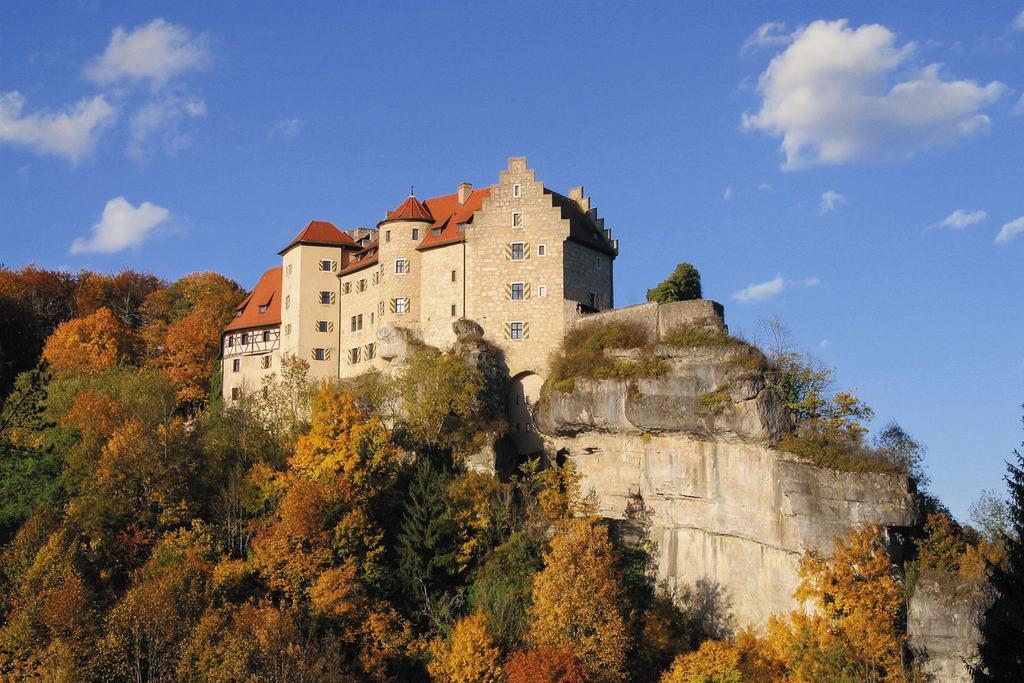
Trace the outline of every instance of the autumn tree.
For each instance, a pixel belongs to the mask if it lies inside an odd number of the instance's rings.
[[[129,270],[123,270],[114,275],[109,275],[87,271],[82,271],[76,276],[75,299],[76,316],[80,317],[89,315],[102,308],[108,308],[124,328],[137,329],[145,322],[140,310],[148,297],[167,285],[156,276]]]
[[[501,654],[487,630],[485,617],[479,614],[471,614],[456,623],[448,640],[438,639],[431,645],[431,660],[428,666],[432,679],[444,683],[498,683],[502,681]]]
[[[132,332],[121,327],[108,309],[102,308],[90,315],[60,324],[46,342],[41,356],[55,373],[71,372],[94,374],[116,365],[133,361],[138,352],[138,340]]]
[[[666,303],[696,299],[700,299],[702,295],[700,272],[691,264],[683,262],[677,265],[672,274],[665,280],[652,289],[647,290],[647,301]]]
[[[998,534],[1006,556],[999,562],[989,561],[987,567],[993,600],[982,616],[981,625],[982,642],[979,646],[980,665],[973,673],[977,681],[1007,681],[1024,679],[1024,650],[1020,647],[1024,639],[1024,455],[1019,451],[1013,451],[1017,463],[1008,462],[1006,480],[1009,491],[1007,506],[1007,530]]]
[[[486,618],[489,631],[504,650],[514,650],[522,648],[529,625],[528,610],[531,602],[534,576],[542,567],[540,549],[521,532],[515,532],[506,542],[494,549],[486,561],[477,571],[469,591],[469,606]]]
[[[544,555],[544,569],[535,577],[528,640],[536,647],[545,646],[573,651],[598,680],[614,681],[623,679],[626,653],[629,647],[627,625],[622,610],[624,599],[621,575],[617,567],[617,559],[605,526],[594,519],[583,518],[565,522],[563,530],[551,539],[550,548]]]
[[[504,670],[508,683],[586,683],[593,680],[576,655],[569,649],[560,650],[543,646],[535,650],[513,652],[505,663]]]
[[[220,350],[220,337],[223,326],[222,318],[213,312],[200,309],[191,312],[168,326],[162,344],[162,352],[151,362],[152,366],[160,369],[175,384],[179,404],[193,411],[204,405],[210,392],[210,378],[216,366]]]

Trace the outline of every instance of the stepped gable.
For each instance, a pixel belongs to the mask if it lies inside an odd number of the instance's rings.
[[[552,197],[552,203],[561,210],[562,218],[570,221],[570,239],[614,257],[617,252],[606,236],[603,227],[603,219],[596,219],[596,210],[584,211],[575,200],[546,188],[543,190]]]
[[[338,246],[358,249],[359,245],[348,235],[340,230],[333,224],[327,221],[312,220],[306,227],[302,229],[290,243],[277,254],[282,255],[298,244],[304,244],[320,246]]]
[[[465,232],[459,229],[461,225],[472,222],[472,217],[481,207],[484,200],[490,196],[491,192],[489,188],[473,190],[461,205],[459,201],[459,193],[454,193],[425,200],[430,212],[435,219],[417,249],[422,251],[441,246],[465,241]]]
[[[229,331],[278,325],[281,323],[281,312],[280,295],[282,284],[282,267],[278,266],[269,269],[261,276],[254,289],[238,307],[235,312],[235,316],[225,328],[225,332]]]

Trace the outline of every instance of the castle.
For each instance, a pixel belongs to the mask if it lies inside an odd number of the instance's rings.
[[[381,342],[400,328],[443,350],[455,341],[453,322],[465,318],[480,324],[485,339],[503,352],[512,382],[510,400],[513,431],[531,429],[525,407],[538,395],[549,355],[561,344],[566,329],[580,314],[613,308],[613,262],[619,247],[578,186],[564,196],[545,187],[522,158],[511,158],[496,184],[478,190],[463,182],[452,194],[421,200],[411,195],[374,227],[342,231],[327,221],[312,220],[279,253],[281,264],[266,271],[224,330],[222,341],[223,395],[228,402],[260,388],[265,377],[279,369],[282,356],[291,354],[308,361],[313,378],[352,377],[373,367],[385,369],[392,360]]]

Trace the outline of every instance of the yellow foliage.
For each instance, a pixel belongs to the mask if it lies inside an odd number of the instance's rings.
[[[616,566],[616,558],[605,526],[592,519],[576,519],[565,522],[563,530],[552,538],[549,551],[544,554],[545,569],[536,576],[533,589],[533,603],[530,609],[531,622],[528,638],[534,646],[546,646],[573,651],[587,669],[593,672],[599,680],[617,681],[623,679],[623,668],[628,642],[626,623],[622,610],[626,603],[620,573]]]
[[[130,359],[138,347],[138,341],[134,334],[120,326],[108,308],[101,308],[91,315],[81,318],[70,320],[59,325],[46,341],[42,356],[55,372],[73,372],[94,374]]]
[[[502,669],[500,663],[500,654],[486,628],[486,619],[482,614],[476,613],[462,619],[456,623],[449,641],[437,640],[431,645],[431,660],[428,665],[428,670],[433,680],[445,683],[497,683],[502,680]]]

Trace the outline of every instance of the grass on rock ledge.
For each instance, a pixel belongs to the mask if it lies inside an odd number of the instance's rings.
[[[638,379],[662,376],[669,370],[668,360],[654,355],[649,335],[641,325],[628,322],[612,321],[612,322],[586,324],[570,331],[566,336],[561,350],[555,353],[551,360],[550,386],[556,391],[572,393],[577,379]],[[636,358],[609,358],[605,352],[611,350],[640,350]]]

